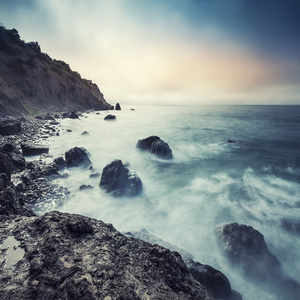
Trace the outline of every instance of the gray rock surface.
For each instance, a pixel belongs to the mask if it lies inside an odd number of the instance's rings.
[[[0,135],[15,135],[20,133],[21,131],[21,124],[20,120],[16,119],[3,119],[1,120],[0,121]]]
[[[207,292],[189,273],[179,254],[157,245],[152,245],[137,239],[127,237],[115,230],[113,226],[94,219],[81,216],[54,211],[39,217],[2,217],[1,227],[3,232],[0,238],[1,249],[0,256],[0,287],[2,299],[10,300],[21,299],[43,299],[47,300],[68,299],[79,299],[83,300],[100,299],[151,299],[214,300]],[[24,251],[20,256],[18,261],[8,264],[7,259],[8,252],[12,250],[7,247],[8,236],[13,241],[19,241],[20,245]]]
[[[100,183],[100,187],[104,189],[107,192],[111,193],[115,196],[135,196],[141,193],[142,189],[142,184],[141,180],[135,172],[129,171],[129,169],[124,166],[121,160],[116,160],[105,166],[102,173]]]
[[[87,151],[85,148],[81,147],[75,147],[65,152],[65,162],[67,167],[79,167],[77,166],[87,167],[91,165],[92,164],[88,156]]]
[[[153,154],[154,154],[158,157],[164,159],[172,159],[173,157],[172,151],[167,143],[160,139],[159,137],[155,136],[150,136],[150,137],[140,140],[138,140],[136,147],[140,149],[141,150],[148,151]]]

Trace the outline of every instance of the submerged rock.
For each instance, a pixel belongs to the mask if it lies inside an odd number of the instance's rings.
[[[138,140],[136,147],[142,150],[146,150],[154,154],[160,158],[167,159],[171,159],[173,158],[172,151],[167,143],[160,139],[159,137],[155,136],[150,136],[150,137],[140,140]]]
[[[67,167],[75,167],[80,166],[87,167],[91,165],[92,164],[88,156],[87,151],[85,148],[81,147],[75,147],[69,150],[70,151],[65,152],[65,162]]]
[[[1,226],[3,230],[0,239],[2,245],[11,234],[21,245],[25,252],[24,256],[10,267],[3,265],[6,258],[6,251],[1,251],[0,256],[1,271],[0,276],[1,297],[8,300],[21,299],[81,299],[85,300],[98,299],[166,299],[199,300],[213,300],[206,290],[189,273],[179,254],[157,245],[153,246],[143,241],[127,237],[115,230],[113,226],[94,219],[76,215],[53,211],[40,217],[12,217],[2,222]]]
[[[71,119],[78,119],[79,117],[75,112],[71,112],[68,117]]]
[[[48,153],[49,151],[49,147],[43,145],[39,145],[31,143],[22,143],[21,145],[22,153],[24,156],[39,155],[43,153]]]
[[[3,119],[1,120],[0,121],[0,135],[15,135],[20,133],[21,131],[21,124],[20,120],[16,119]]]
[[[116,118],[116,116],[111,114],[107,115],[104,119],[105,120],[115,120]]]
[[[142,192],[142,184],[141,180],[135,172],[129,171],[129,169],[124,166],[121,160],[116,160],[105,166],[103,170],[100,182],[100,187],[107,191],[105,192],[111,192],[115,196],[135,196]]]
[[[283,295],[282,298],[287,299],[296,299],[300,294],[300,285],[294,280],[284,276],[281,270],[279,261],[269,250],[261,233],[250,226],[231,223],[217,228],[216,231],[217,238],[220,246],[233,265],[240,267],[243,272],[253,280],[260,282],[264,282],[265,285],[277,290],[277,292]]]

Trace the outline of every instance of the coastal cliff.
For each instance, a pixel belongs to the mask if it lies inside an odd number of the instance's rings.
[[[26,43],[21,40],[17,30],[15,29],[8,30],[0,25],[0,115],[15,114],[27,114],[34,115],[41,112],[95,109],[100,110],[112,109],[111,105],[107,103],[97,85],[90,80],[83,79],[78,72],[71,70],[70,66],[63,61],[52,59],[45,53],[41,52],[41,48],[37,42],[32,42]]]

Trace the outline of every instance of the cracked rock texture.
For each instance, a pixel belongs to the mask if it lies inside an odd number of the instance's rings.
[[[179,299],[188,300],[213,299],[203,287],[195,280],[191,276],[180,255],[165,248],[122,235],[111,225],[83,216],[52,211],[40,217],[0,216],[2,234],[0,238],[1,245],[8,237],[13,235],[25,252],[24,257],[11,266],[6,266],[6,250],[2,248],[0,256],[0,286],[2,299],[82,299],[162,299]]]

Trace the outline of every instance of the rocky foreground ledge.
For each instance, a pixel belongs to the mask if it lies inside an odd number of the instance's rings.
[[[130,299],[194,299],[205,300],[214,299],[190,274],[180,255],[165,248],[122,235],[112,225],[106,224],[101,221],[77,215],[53,211],[40,217],[1,216],[1,243],[7,245],[19,241],[20,245],[24,252],[20,255],[19,260],[12,263],[7,259],[8,251],[16,251],[11,247],[1,252],[0,259],[1,272],[0,279],[1,298],[6,299]]]

